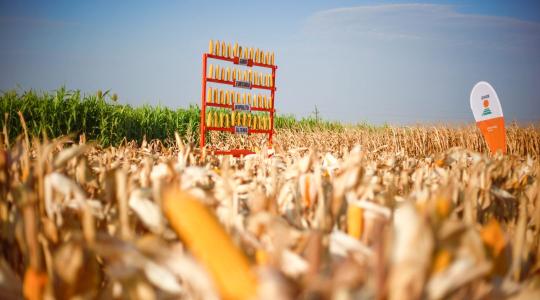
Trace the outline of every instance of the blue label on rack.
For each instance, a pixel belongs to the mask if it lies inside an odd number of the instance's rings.
[[[248,89],[251,89],[251,83],[246,81],[235,81],[235,82],[234,86],[236,87]]]
[[[234,110],[243,111],[250,111],[251,109],[249,104],[234,104]]]
[[[237,126],[233,127],[235,128],[235,134],[248,134],[248,127],[242,126]]]
[[[239,58],[238,64],[241,65],[245,65],[246,67],[249,63],[249,59]]]

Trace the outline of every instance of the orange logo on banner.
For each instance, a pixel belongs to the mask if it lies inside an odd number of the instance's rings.
[[[470,103],[476,122],[486,141],[488,147],[491,153],[499,151],[506,154],[506,137],[503,113],[497,94],[491,85],[486,82],[480,82],[476,84],[471,92],[470,99]]]

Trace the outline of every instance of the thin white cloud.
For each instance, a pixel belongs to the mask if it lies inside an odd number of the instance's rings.
[[[305,32],[312,36],[349,40],[354,41],[359,39],[372,38],[380,40],[417,40],[422,39],[459,45],[479,45],[479,43],[498,49],[505,48],[537,48],[540,44],[540,23],[506,17],[459,13],[455,6],[432,4],[395,4],[349,7],[332,9],[319,12],[310,17],[306,23]]]

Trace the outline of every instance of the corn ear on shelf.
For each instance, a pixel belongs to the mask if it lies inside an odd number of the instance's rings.
[[[249,59],[256,63],[268,65],[275,65],[275,59],[274,52],[267,51],[257,48],[249,47],[245,47],[241,46],[236,43],[232,45],[223,41],[216,41],[210,40],[209,42],[208,53],[214,55],[231,59],[236,57],[244,59]]]

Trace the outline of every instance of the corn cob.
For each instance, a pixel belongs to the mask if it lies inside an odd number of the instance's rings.
[[[249,59],[252,59],[253,61],[254,57],[254,49],[250,47],[249,50]]]
[[[212,54],[213,54],[214,47],[213,44],[213,40],[210,40],[209,43],[209,52],[207,53]]]
[[[247,126],[251,126],[251,122],[252,116],[250,113],[247,113]]]
[[[224,114],[221,110],[219,113],[219,127],[223,127],[224,123]]]
[[[225,80],[227,81],[231,81],[231,76],[229,67],[227,67],[225,73]]]
[[[209,87],[208,86],[206,94],[206,99],[204,100],[208,103],[212,103],[212,89],[213,88]]]
[[[226,80],[225,73],[225,68],[222,67],[220,71],[220,80]]]
[[[220,47],[220,43],[219,40],[216,40],[215,45],[215,55],[220,56],[221,51]]]
[[[269,87],[273,87],[274,86],[273,79],[271,74],[269,74]]]
[[[232,55],[232,47],[230,43],[227,45],[227,56],[230,58],[234,57]]]
[[[230,127],[229,116],[228,112],[226,115],[225,113],[225,127],[228,128]]]
[[[235,126],[236,125],[235,120],[236,122],[236,113],[237,112],[233,111],[231,113],[231,126]]]
[[[213,112],[209,111],[207,116],[206,119],[206,125],[207,127],[211,127],[212,125],[212,113]]]
[[[255,296],[257,289],[256,278],[250,269],[249,262],[243,254],[235,245],[212,213],[200,202],[191,195],[176,189],[166,190],[164,201],[165,213],[172,227],[185,243],[190,251],[210,273],[223,299],[249,299]],[[219,253],[215,251],[219,248]]]
[[[218,79],[219,81],[219,73],[220,75],[219,69],[219,65],[216,65],[214,68],[214,79]]]
[[[227,51],[225,42],[223,41],[222,40],[221,47],[221,54],[219,55],[223,56],[226,56]]]
[[[233,48],[233,56],[238,57],[239,55],[238,48],[238,44],[236,41]]]
[[[358,240],[361,236],[363,228],[363,209],[358,206],[353,204],[349,204],[347,210],[347,233]]]
[[[242,113],[242,126],[246,126],[247,122],[247,115],[246,113]]]
[[[257,116],[255,115],[252,116],[251,128],[254,128],[252,129],[257,130],[258,127],[257,124],[258,126],[257,121]]]
[[[217,89],[213,89],[212,102],[214,103],[218,103],[218,91]]]
[[[274,52],[272,52],[270,57],[271,63],[269,64],[274,65],[275,65],[275,59]]]
[[[248,81],[251,83],[253,83],[253,73],[251,69],[249,69],[248,72]]]
[[[219,119],[218,112],[216,111],[214,111],[213,121],[213,125],[214,127],[218,127],[219,125]]]
[[[213,77],[213,66],[214,65],[210,64],[208,70],[208,72],[207,77],[212,79]]]

